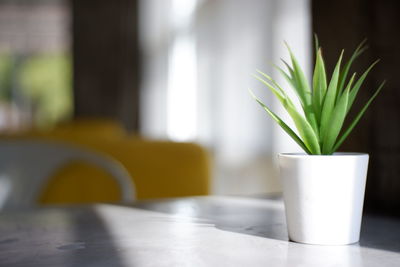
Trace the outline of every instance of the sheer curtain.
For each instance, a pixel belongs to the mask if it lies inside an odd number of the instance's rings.
[[[214,185],[214,194],[253,194],[280,191],[279,182],[276,178],[275,158],[277,152],[299,151],[298,147],[282,132],[250,96],[247,89],[250,88],[276,111],[291,122],[269,92],[252,77],[257,68],[272,75],[286,86],[270,63],[279,63],[280,57],[288,57],[283,41],[287,41],[307,71],[310,65],[311,38],[309,0],[254,0],[250,1],[236,0],[167,0],[142,0],[141,5],[141,30],[145,67],[142,92],[142,134],[155,138],[166,138],[178,141],[195,141],[209,148],[215,162]]]

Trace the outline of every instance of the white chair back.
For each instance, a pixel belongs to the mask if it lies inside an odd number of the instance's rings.
[[[20,208],[28,208],[37,205],[37,201],[40,193],[43,187],[57,170],[72,161],[81,161],[93,164],[103,169],[111,175],[117,182],[121,189],[121,202],[129,202],[135,199],[135,192],[133,182],[129,174],[121,164],[111,158],[89,150],[80,148],[70,145],[54,142],[20,140],[6,141],[0,141],[0,210],[4,210]]]

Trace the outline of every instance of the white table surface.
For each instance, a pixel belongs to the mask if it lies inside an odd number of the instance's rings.
[[[142,202],[127,206],[109,205],[105,204],[99,205],[73,207],[54,207],[0,214],[0,266],[116,266],[298,266],[347,266],[351,267],[366,266],[400,266],[400,220],[375,216],[365,216],[361,240],[359,244],[347,246],[323,246],[307,245],[288,242],[287,237],[283,205],[280,200],[273,200],[227,197],[200,197]]]

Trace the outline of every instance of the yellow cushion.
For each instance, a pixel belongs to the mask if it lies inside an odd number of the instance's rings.
[[[138,199],[188,196],[195,195],[207,195],[209,192],[209,164],[206,152],[199,145],[188,143],[181,143],[154,141],[150,141],[134,138],[128,138],[120,140],[108,140],[92,138],[79,138],[69,142],[77,143],[88,148],[110,155],[117,160],[126,168],[133,179],[136,189]],[[76,170],[76,173],[81,172],[81,170]],[[92,174],[95,178],[97,174]]]
[[[119,202],[121,194],[120,189],[116,181],[107,173],[99,168],[88,163],[76,161],[69,164],[59,169],[49,180],[47,185],[45,185],[40,195],[39,203],[82,203],[105,202]]]

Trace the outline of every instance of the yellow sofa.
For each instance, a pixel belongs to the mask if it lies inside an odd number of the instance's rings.
[[[209,194],[210,180],[210,164],[207,152],[200,146],[196,144],[149,140],[135,136],[128,136],[119,125],[109,121],[78,121],[73,123],[67,124],[46,132],[32,132],[21,135],[17,138],[41,139],[66,142],[84,147],[111,156],[122,164],[132,176],[138,199],[178,197]],[[45,186],[40,199],[40,203],[76,203],[99,202],[116,202],[119,198],[119,189],[112,179],[104,172],[92,166],[79,162],[75,162],[59,170],[52,178],[49,184]]]

